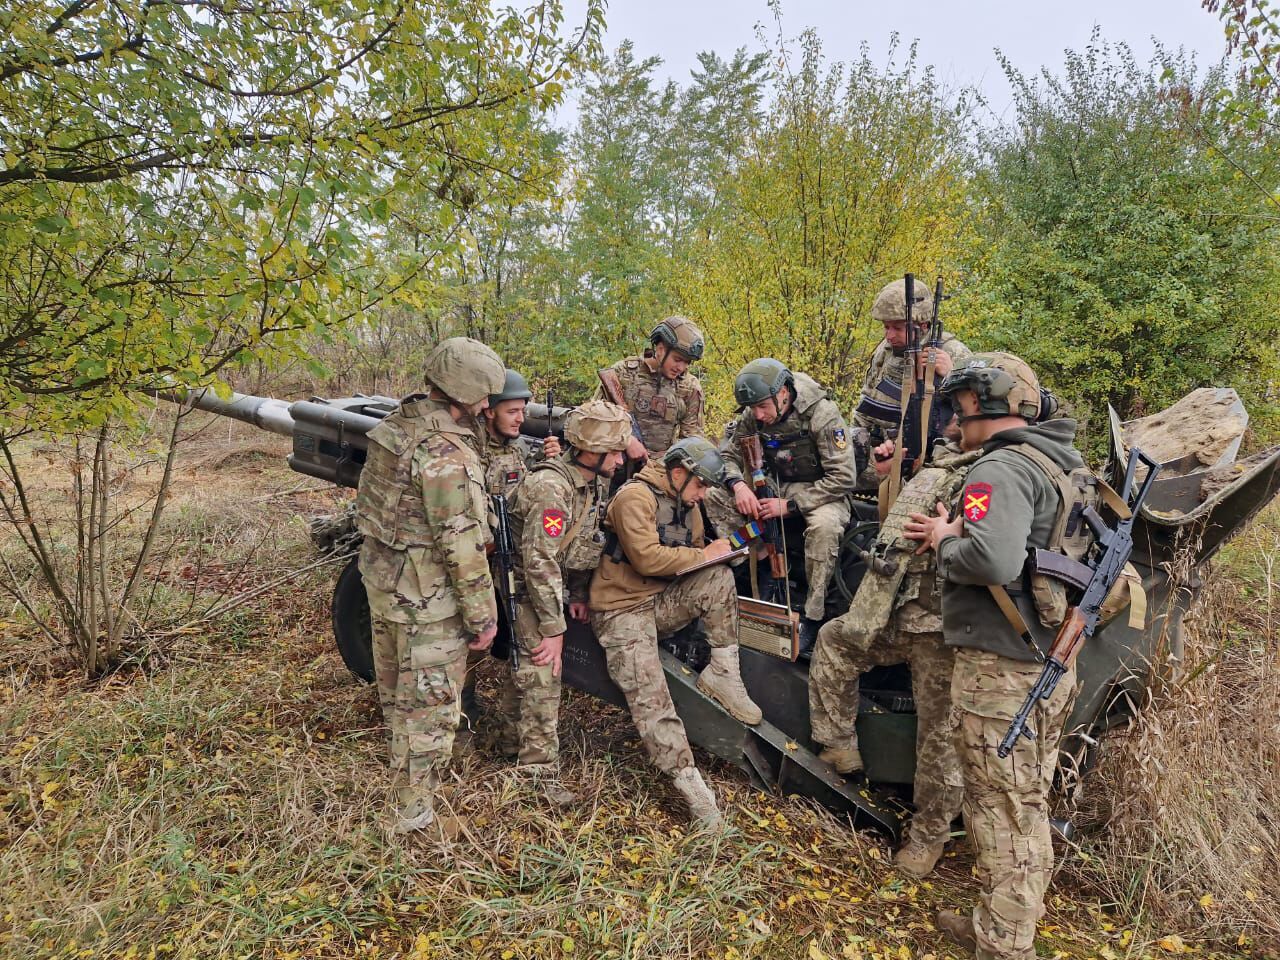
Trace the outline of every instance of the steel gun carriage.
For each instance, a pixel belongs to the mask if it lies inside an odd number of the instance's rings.
[[[1127,720],[1151,683],[1153,665],[1181,659],[1183,619],[1202,587],[1198,568],[1280,492],[1280,445],[1235,461],[1248,417],[1234,391],[1206,387],[1156,415],[1123,424],[1111,411],[1111,453],[1103,475],[1114,485],[1122,483],[1130,444],[1153,453],[1160,469],[1132,526],[1132,560],[1147,592],[1149,616],[1145,629],[1134,629],[1122,615],[1099,629],[1080,653],[1076,667],[1081,688],[1061,747],[1077,768],[1089,765],[1101,733]],[[806,796],[853,818],[854,823],[898,834],[903,814],[901,806],[841,776],[817,758],[810,736],[806,660],[791,661],[742,647],[741,662],[744,683],[766,719],[754,728],[739,723],[694,687],[705,644],[688,632],[663,645],[660,654],[672,696],[692,743],[744,769],[757,787]],[[238,420],[291,439],[288,466],[300,473],[354,489],[365,459],[368,431],[398,405],[394,397],[360,396],[292,402],[235,393],[224,400],[207,391],[159,397]],[[904,792],[914,773],[915,713],[906,666],[870,670],[863,678],[857,731],[869,781]],[[354,555],[337,577],[331,607],[337,649],[349,670],[367,681],[373,678],[368,604]],[[565,683],[600,699],[624,707],[623,695],[608,677],[602,649],[586,626],[570,620],[563,655]],[[864,550],[874,537],[876,504],[859,502],[845,536],[827,614],[839,613],[839,596],[850,597],[862,575]],[[549,431],[560,433],[569,408],[530,403],[522,430],[534,442]],[[1188,417],[1201,417],[1217,426],[1204,432],[1213,443],[1198,446],[1172,425],[1187,423]],[[1222,421],[1235,418],[1235,439],[1222,443]],[[787,557],[791,577],[803,576],[803,557]],[[790,548],[803,543],[799,529],[785,537]],[[795,583],[792,603],[802,603],[803,583]]]

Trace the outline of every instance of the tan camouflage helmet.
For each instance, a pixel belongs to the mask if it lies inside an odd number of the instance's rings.
[[[1017,416],[1034,423],[1041,415],[1042,395],[1037,377],[1027,364],[1012,354],[995,352],[974,354],[967,359],[962,366],[948,374],[940,388],[943,393],[949,395],[964,389],[973,390],[977,397],[981,417]]]
[[[873,319],[882,322],[906,322],[906,304],[905,279],[898,279],[884,286],[876,296],[871,311]],[[913,285],[912,319],[917,322],[927,322],[932,318],[933,300],[932,295],[927,284],[917,278]]]
[[[677,351],[691,361],[697,361],[702,358],[705,346],[705,340],[699,328],[690,320],[682,316],[670,316],[661,321],[650,333],[649,340],[655,346],[659,343],[664,343],[671,349]]]
[[[465,337],[451,337],[439,343],[426,358],[424,373],[426,382],[440,390],[456,403],[470,405],[502,392],[506,378],[506,369],[501,359],[491,348],[477,340]]]
[[[632,425],[630,416],[624,408],[604,400],[590,400],[575,408],[567,415],[564,426],[565,439],[576,449],[591,453],[603,453],[626,450],[632,435]]]

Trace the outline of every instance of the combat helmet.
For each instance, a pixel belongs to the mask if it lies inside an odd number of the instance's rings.
[[[962,366],[948,374],[941,386],[941,392],[949,396],[960,390],[972,390],[978,398],[979,418],[1018,416],[1030,422],[1036,422],[1041,413],[1042,397],[1038,379],[1027,364],[1012,354],[995,352],[975,354],[969,357]]]
[[[884,286],[877,295],[873,303],[871,311],[873,319],[882,322],[906,322],[906,279],[898,279]],[[912,319],[917,322],[927,321],[932,317],[933,299],[927,284],[917,280],[913,284]]]
[[[632,435],[632,425],[630,416],[624,408],[604,400],[590,400],[569,412],[565,421],[564,430],[565,439],[575,449],[591,453],[605,453],[625,450]]]
[[[498,403],[511,400],[528,400],[532,398],[532,392],[525,377],[513,369],[507,368],[503,385],[500,392],[488,395],[490,409]]]
[[[682,467],[709,485],[715,486],[724,484],[726,477],[726,470],[723,458],[717,448],[710,441],[697,436],[680,439],[663,454],[663,462],[669,472],[674,467]]]
[[[734,386],[734,398],[739,407],[748,407],[775,397],[783,386],[793,387],[794,383],[793,373],[780,361],[767,357],[754,360],[745,365],[736,376]]]
[[[466,337],[452,337],[441,342],[428,354],[424,366],[425,380],[457,403],[466,405],[475,404],[503,390],[506,372],[503,362],[491,348],[477,340]]]
[[[650,343],[655,346],[659,343],[667,344],[668,348],[682,354],[691,361],[699,361],[703,356],[705,344],[704,338],[698,327],[690,320],[682,316],[675,315],[666,318],[657,324],[649,334]]]

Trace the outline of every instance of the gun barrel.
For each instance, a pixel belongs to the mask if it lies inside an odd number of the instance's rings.
[[[291,404],[274,398],[232,393],[229,399],[224,400],[207,388],[194,391],[177,390],[171,391],[157,391],[155,395],[159,398],[234,419],[283,436],[292,436],[295,424],[290,410]]]

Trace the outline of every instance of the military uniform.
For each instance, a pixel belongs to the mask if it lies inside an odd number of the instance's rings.
[[[632,417],[651,458],[657,458],[679,439],[696,436],[705,436],[703,393],[700,381],[688,370],[675,380],[666,379],[660,371],[658,362],[649,351],[645,355],[626,358],[608,368],[616,374],[622,389],[624,403]],[[600,399],[604,397],[603,389],[598,388],[593,398]]]
[[[744,464],[735,437],[744,432],[759,432],[767,470],[779,480],[778,497],[791,501],[805,520],[805,564],[808,587],[804,614],[815,622],[825,617],[826,591],[837,561],[840,540],[851,517],[850,495],[855,485],[857,471],[854,453],[844,419],[824,388],[804,373],[794,373],[794,405],[780,421],[770,425],[757,424],[751,410],[746,408],[734,423],[721,451],[725,459],[730,488],[743,479]],[[725,536],[745,521],[737,510],[731,492],[713,489],[706,498],[707,513],[718,532]]]
[[[869,567],[846,614],[823,625],[809,672],[810,717],[814,741],[851,750],[850,771],[862,767],[855,724],[859,705],[859,675],[875,666],[909,663],[917,718],[914,802],[916,809],[910,828],[911,842],[940,849],[961,806],[962,782],[950,722],[950,696],[955,653],[943,641],[940,598],[935,582],[936,570],[932,554],[915,555],[916,543],[902,536],[902,527],[912,512],[932,513],[936,503],[951,501],[968,467],[979,456],[950,445],[936,450],[931,465],[921,470],[904,488],[882,526],[872,553],[892,566],[891,572]]]
[[[1034,938],[1053,864],[1047,799],[1056,765],[1058,742],[1076,694],[1074,667],[1063,676],[1050,700],[1038,703],[1030,719],[1037,739],[1020,738],[1009,757],[1001,760],[994,750],[1041,671],[1041,665],[996,605],[988,585],[1014,584],[1011,591],[1042,652],[1052,643],[1053,631],[1041,625],[1030,592],[1019,588],[1028,548],[1049,548],[1061,501],[1058,486],[1019,445],[1027,444],[1067,473],[1084,464],[1073,445],[1076,421],[1060,419],[998,433],[987,441],[964,479],[957,508],[964,516],[962,537],[945,537],[937,547],[939,573],[943,581],[943,630],[946,642],[957,650],[952,692],[958,750],[964,779],[964,815],[983,888],[972,918],[980,956],[1028,960],[1034,956]]]
[[[458,694],[463,680],[468,639],[493,627],[497,620],[494,592],[485,553],[489,533],[482,468],[472,432],[454,421],[447,403],[419,395],[408,398],[369,433],[368,455],[360,479],[356,503],[358,529],[363,536],[359,565],[369,600],[372,619],[374,660],[381,703],[390,732],[393,781],[403,806],[422,800],[429,823],[430,799],[448,762],[458,718]]]

